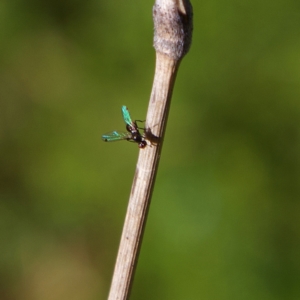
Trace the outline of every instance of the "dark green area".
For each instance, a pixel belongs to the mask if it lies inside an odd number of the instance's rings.
[[[156,300],[240,299],[289,300],[300,299],[300,96],[300,1],[261,1],[194,1],[194,36],[190,52],[183,60],[177,77],[164,146],[131,299]],[[145,119],[154,71],[155,55],[152,45],[152,2],[46,0],[5,0],[0,3],[0,233],[1,240],[0,261],[0,300],[87,300],[106,299],[109,288],[138,152],[137,144],[125,142],[105,143],[101,140],[102,133],[125,129],[120,107],[127,104],[134,119]]]

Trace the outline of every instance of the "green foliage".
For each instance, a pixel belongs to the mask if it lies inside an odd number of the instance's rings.
[[[132,293],[132,299],[191,299],[299,299],[300,262],[299,258],[300,132],[300,41],[300,9],[298,0],[274,1],[244,2],[194,2],[194,31],[192,49],[182,62],[175,87],[161,162]],[[106,299],[112,274],[139,147],[131,142],[103,143],[100,138],[103,133],[124,128],[121,112],[121,105],[127,105],[134,118],[141,119],[145,117],[153,76],[155,55],[152,46],[152,3],[84,1],[3,0],[0,5],[0,222],[1,249],[0,254],[0,300]]]

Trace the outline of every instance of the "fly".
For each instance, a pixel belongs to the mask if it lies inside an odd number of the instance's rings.
[[[125,140],[132,142],[136,142],[138,145],[138,147],[142,149],[146,147],[147,143],[143,135],[139,133],[139,129],[136,122],[138,122],[132,120],[129,112],[126,106],[122,106],[122,114],[126,127],[127,132],[114,131],[103,135],[102,136],[103,141],[108,142],[116,141]]]

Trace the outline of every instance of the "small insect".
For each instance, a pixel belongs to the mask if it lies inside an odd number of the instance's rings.
[[[125,140],[132,142],[136,142],[138,145],[138,147],[142,149],[146,147],[147,143],[143,135],[139,133],[139,129],[136,122],[140,120],[132,121],[132,120],[128,110],[126,106],[122,106],[122,112],[123,118],[126,124],[126,128],[127,132],[114,131],[103,135],[102,136],[103,141],[108,142],[116,141]]]

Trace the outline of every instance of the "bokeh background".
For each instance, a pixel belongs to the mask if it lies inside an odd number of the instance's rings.
[[[183,60],[177,77],[162,155],[131,298],[135,300],[260,299],[300,299],[300,8],[300,2],[296,0],[234,1],[213,1],[194,1],[194,26],[193,43],[189,54]],[[115,129],[124,129],[120,106],[127,105],[134,119],[145,119],[154,71],[155,55],[152,45],[153,29],[151,12],[153,1],[49,0],[1,0],[0,5],[0,205],[0,300],[105,300],[108,293],[139,149],[131,142],[103,143],[100,135]]]

